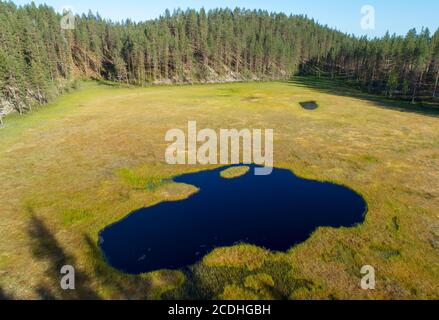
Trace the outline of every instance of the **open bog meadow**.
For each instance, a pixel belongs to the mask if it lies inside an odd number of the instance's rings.
[[[75,299],[173,299],[191,298],[214,299],[439,299],[439,111],[433,108],[413,106],[407,103],[380,99],[326,80],[299,77],[292,81],[145,87],[137,88],[85,81],[79,90],[60,97],[56,102],[21,116],[13,114],[5,118],[0,133],[0,296],[5,298],[30,299],[70,298]],[[200,191],[193,185],[174,182],[173,177],[217,168],[213,166],[170,165],[165,162],[166,134],[172,128],[187,129],[188,121],[196,121],[200,128],[274,129],[274,168],[289,170],[301,178],[345,186],[362,196],[367,204],[367,213],[363,222],[351,227],[319,227],[307,240],[284,251],[274,251],[248,243],[220,247],[199,258],[198,263],[178,269],[158,270],[140,274],[128,274],[109,266],[100,248],[99,235],[101,231],[139,209],[185,199]],[[66,264],[76,268],[76,291],[65,291],[59,287],[60,270]],[[361,269],[366,264],[376,269],[376,289],[368,291],[360,289]],[[305,109],[300,103],[314,101],[319,108]],[[171,219],[159,228],[178,228]],[[274,217],[267,211],[267,223]]]

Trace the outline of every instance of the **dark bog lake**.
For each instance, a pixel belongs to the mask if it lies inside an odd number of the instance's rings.
[[[100,234],[100,247],[108,263],[115,268],[126,273],[138,274],[161,269],[179,269],[196,263],[216,247],[230,246],[239,243],[252,244],[275,251],[285,251],[309,238],[314,231],[320,226],[339,227],[351,227],[364,221],[368,205],[360,195],[348,188],[338,185],[302,179],[296,176],[289,170],[275,169],[270,176],[255,176],[253,168],[246,175],[233,179],[225,179],[219,176],[225,168],[184,175],[175,178],[174,182],[190,184],[197,187],[201,190],[184,201],[164,202],[154,206],[136,211],[124,219],[104,229]]]
[[[319,108],[318,104],[316,103],[318,102],[312,101],[308,101],[304,102],[300,102],[300,106],[301,105],[303,109],[310,110],[315,110]]]

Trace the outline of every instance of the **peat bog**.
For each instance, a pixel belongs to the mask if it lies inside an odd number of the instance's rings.
[[[100,247],[107,261],[113,267],[128,274],[139,274],[161,269],[179,269],[196,263],[215,248],[233,245],[239,243],[248,243],[276,251],[285,251],[309,238],[318,227],[352,227],[364,221],[367,205],[362,197],[350,189],[343,186],[304,179],[296,176],[289,170],[275,169],[270,176],[255,176],[252,169],[242,176],[232,179],[223,179],[220,174],[226,167],[213,170],[179,176],[173,181],[196,186],[200,190],[185,200],[172,202],[163,202],[151,207],[135,211],[124,219],[104,229],[100,234]]]

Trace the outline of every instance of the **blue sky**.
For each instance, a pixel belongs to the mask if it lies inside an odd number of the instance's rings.
[[[345,32],[358,35],[381,36],[388,30],[392,33],[405,34],[409,29],[414,27],[420,30],[423,26],[428,27],[432,31],[436,31],[439,27],[439,0],[433,0],[307,0],[181,0],[117,0],[35,0],[36,4],[45,3],[52,6],[59,11],[65,6],[70,6],[74,8],[76,13],[86,12],[90,9],[95,12],[99,12],[103,17],[115,20],[120,20],[128,17],[136,21],[144,20],[157,17],[167,8],[171,10],[175,8],[194,8],[239,7],[263,9],[290,14],[305,14],[316,19],[321,23]],[[361,28],[361,8],[365,5],[372,5],[375,9],[375,30],[365,30]],[[14,0],[15,4],[25,4],[31,2],[28,0]]]

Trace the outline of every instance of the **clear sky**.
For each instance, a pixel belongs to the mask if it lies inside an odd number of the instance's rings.
[[[419,30],[424,26],[429,28],[433,32],[439,28],[439,0],[142,0],[35,0],[36,4],[45,3],[59,11],[66,6],[74,7],[75,13],[88,12],[89,8],[94,12],[99,12],[102,17],[114,20],[121,20],[129,17],[133,20],[139,21],[157,17],[167,8],[171,10],[178,8],[186,9],[187,7],[198,9],[202,7],[206,8],[229,7],[233,8],[237,7],[253,9],[265,9],[271,11],[298,14],[304,14],[341,31],[358,35],[381,36],[388,30],[392,33],[404,34],[413,27]],[[369,30],[362,29],[361,24],[362,19],[361,8],[366,5],[372,5],[375,9],[375,29]],[[18,5],[29,3],[29,0],[13,0]]]

